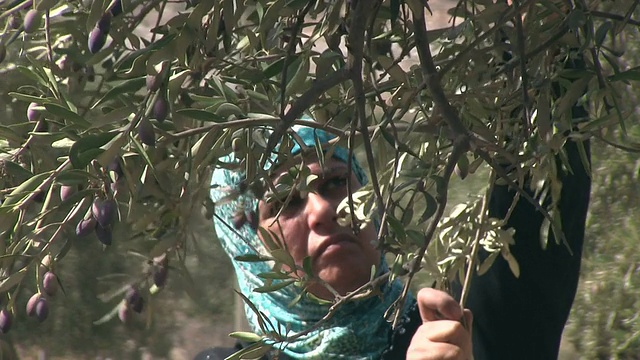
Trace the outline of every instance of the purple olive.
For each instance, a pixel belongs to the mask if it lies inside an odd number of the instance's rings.
[[[58,286],[59,286],[58,282],[57,277],[53,272],[49,271],[44,274],[43,279],[43,286],[42,288],[46,294],[52,297],[55,296],[58,290]]]
[[[47,300],[45,297],[41,297],[37,302],[35,306],[35,315],[39,322],[43,322],[48,317],[49,311],[49,305]]]
[[[96,235],[99,241],[103,244],[107,246],[111,245],[112,243],[112,230],[110,226],[106,227],[104,227],[99,224],[97,224],[95,228]]]
[[[156,91],[161,87],[162,83],[162,82],[159,77],[159,74],[154,75],[150,74],[149,73],[146,77],[146,85],[148,90],[152,92]]]
[[[12,313],[5,309],[4,309],[0,311],[0,332],[4,334],[8,333],[11,328],[12,323],[13,321],[13,317]]]
[[[35,193],[35,195],[32,200],[38,203],[43,203],[45,198],[45,192],[42,190],[37,190]]]
[[[140,294],[138,288],[132,285],[129,285],[125,293],[124,300],[125,298],[126,303],[132,305],[138,301],[138,298],[140,298]]]
[[[19,29],[21,24],[19,19],[18,16],[14,16],[11,16],[9,20],[9,27],[15,30]]]
[[[7,53],[5,45],[2,43],[0,43],[0,63],[2,63],[6,57],[6,53]]]
[[[153,108],[153,114],[156,120],[161,123],[165,120],[168,114],[169,110],[169,104],[167,100],[164,96],[159,96],[155,102]]]
[[[136,301],[136,302],[132,304],[131,308],[134,312],[139,313],[141,313],[144,307],[144,299],[143,297],[139,297]]]
[[[102,31],[105,35],[109,33],[111,26],[111,22],[112,14],[109,12],[105,12],[101,17],[96,25],[96,27]]]
[[[85,68],[85,73],[88,82],[94,82],[95,80],[95,71],[92,65]]]
[[[27,111],[27,119],[31,122],[36,122],[42,119],[42,114],[35,108],[39,106],[39,104],[33,102],[29,104]]]
[[[124,174],[122,166],[122,160],[120,156],[116,156],[111,163],[107,166],[107,170],[115,173],[115,179],[116,181],[121,178]]]
[[[105,44],[107,36],[100,28],[96,27],[92,29],[89,35],[88,44],[89,51],[93,54],[95,54],[100,51]]]
[[[26,308],[26,312],[27,316],[31,316],[30,317],[35,315],[35,312],[36,306],[38,302],[42,297],[43,296],[39,293],[35,293],[35,294],[31,296],[27,303]]]
[[[125,188],[124,183],[124,181],[120,180],[116,180],[116,181],[111,183],[110,185],[110,189],[113,194],[116,194],[124,188]]]
[[[97,220],[98,224],[105,228],[111,225],[115,219],[117,211],[117,204],[115,200],[109,199],[103,200],[97,197],[93,202],[91,210],[93,217]]]
[[[138,128],[138,134],[141,142],[149,146],[155,146],[155,141],[156,143],[154,128],[150,121],[144,117],[140,122]]]
[[[131,313],[128,304],[125,303],[125,302],[121,302],[118,308],[118,318],[119,318],[121,322],[126,324],[130,321]]]
[[[168,275],[168,268],[165,266],[159,266],[161,267],[156,267],[154,268],[153,277],[154,284],[158,287],[163,287],[166,283]]]
[[[40,25],[42,21],[42,16],[43,14],[39,11],[34,9],[30,9],[26,14],[24,18],[24,32],[28,34],[33,32],[40,28]]]
[[[79,222],[76,227],[76,235],[79,237],[84,237],[88,235],[95,229],[97,222],[95,218],[91,217],[88,219],[84,219]]]
[[[115,17],[122,13],[123,11],[122,4],[121,0],[115,0],[113,4],[109,9],[110,12],[113,17]]]
[[[76,191],[78,187],[71,185],[62,185],[60,188],[60,197],[62,201],[64,201],[71,197]]]

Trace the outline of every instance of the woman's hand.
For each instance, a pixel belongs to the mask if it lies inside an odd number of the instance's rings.
[[[472,313],[468,310],[463,311],[467,329],[461,322],[463,312],[458,303],[450,296],[444,292],[429,288],[424,288],[418,293],[417,298],[419,309],[423,323],[414,334],[407,353],[407,360],[469,360],[473,359],[472,352],[471,329],[472,321]]]

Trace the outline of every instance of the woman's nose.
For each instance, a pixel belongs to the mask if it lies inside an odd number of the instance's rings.
[[[309,224],[310,229],[316,232],[329,231],[337,224],[337,211],[336,213],[337,204],[336,204],[316,193],[309,193],[306,205],[307,220]]]

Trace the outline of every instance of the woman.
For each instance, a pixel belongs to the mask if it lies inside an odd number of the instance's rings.
[[[232,259],[241,291],[265,317],[286,327],[293,333],[303,332],[327,314],[329,307],[305,296],[293,306],[288,305],[299,295],[301,288],[289,286],[274,292],[257,293],[252,290],[266,283],[257,274],[272,271],[271,265],[264,262],[244,262],[234,260],[235,256],[255,253],[268,254],[265,244],[271,242],[257,235],[257,226],[271,231],[281,240],[298,267],[302,268],[305,257],[310,257],[314,274],[321,280],[312,284],[306,289],[320,299],[331,300],[335,298],[323,282],[341,295],[346,295],[369,281],[371,267],[375,264],[379,274],[389,271],[383,257],[373,243],[376,238],[376,230],[372,222],[356,234],[348,227],[341,227],[337,221],[337,206],[348,194],[347,183],[353,184],[355,191],[367,182],[364,172],[353,158],[351,173],[347,167],[348,153],[345,148],[333,148],[323,165],[313,156],[303,158],[310,171],[319,178],[310,185],[312,191],[305,195],[295,194],[282,209],[279,201],[260,200],[250,192],[244,192],[236,200],[216,207],[215,227],[224,249]],[[431,289],[425,289],[419,292],[416,299],[410,296],[403,309],[402,323],[394,333],[383,315],[400,295],[403,286],[397,281],[380,285],[380,294],[365,299],[346,303],[321,327],[298,340],[283,347],[279,358],[304,359],[471,359],[471,334],[461,323],[463,312],[455,300],[445,293]],[[212,182],[214,203],[228,194],[222,189],[239,188],[243,174],[218,168],[214,173]],[[302,128],[295,131],[308,147],[313,148],[316,137],[324,144],[331,138],[325,131]],[[239,207],[247,214],[257,210],[257,224],[235,222],[237,230],[227,224],[233,224]],[[202,355],[198,359],[222,359],[234,350],[217,349]],[[260,333],[260,321],[251,307],[246,306],[246,315],[254,331]],[[276,184],[285,177],[290,167],[285,164],[276,167],[272,174]],[[471,325],[471,313],[465,311],[466,323]],[[291,152],[294,156],[301,151],[297,144]]]
[[[550,230],[546,248],[540,246],[541,226],[544,218],[531,204],[521,198],[513,210],[506,226],[515,228],[515,245],[510,248],[520,265],[521,278],[515,278],[504,260],[499,257],[486,274],[473,279],[467,304],[476,317],[473,323],[473,353],[475,360],[496,359],[544,360],[557,358],[562,330],[569,314],[577,286],[590,188],[590,177],[583,165],[579,148],[575,142],[567,140],[564,150],[569,167],[565,169],[558,162],[558,173],[562,186],[558,207],[567,244],[555,240]],[[273,271],[266,262],[240,262],[233,260],[234,256],[267,251],[256,232],[257,224],[242,224],[237,231],[226,224],[232,224],[239,205],[247,214],[257,210],[259,225],[273,230],[284,242],[299,267],[306,256],[312,258],[315,273],[342,295],[358,287],[368,280],[370,265],[378,264],[379,274],[387,270],[384,260],[370,241],[376,237],[371,225],[356,235],[334,223],[337,202],[346,196],[346,178],[350,176],[355,188],[367,182],[361,167],[354,160],[351,173],[346,172],[347,150],[338,147],[327,162],[329,171],[322,171],[317,159],[307,158],[307,164],[319,177],[308,197],[294,197],[280,215],[278,228],[273,222],[274,213],[280,210],[272,203],[260,201],[248,191],[234,201],[217,206],[215,225],[224,249],[232,259],[242,292],[269,318],[286,325],[295,333],[309,328],[329,310],[305,298],[294,306],[287,306],[299,293],[300,289],[290,286],[272,293],[261,294],[251,291],[265,283],[256,274]],[[320,329],[287,346],[280,358],[329,359],[335,358],[366,359],[471,359],[470,333],[460,324],[461,309],[449,295],[430,289],[421,290],[415,299],[411,297],[404,307],[401,326],[393,333],[383,317],[384,312],[399,295],[400,285],[394,282],[382,286],[380,295],[344,306]],[[503,218],[511,208],[515,190],[496,184],[489,205],[490,216]],[[240,187],[241,174],[219,169],[214,172],[212,196],[216,202],[227,194],[219,189]],[[238,348],[206,350],[195,359],[224,359]],[[333,299],[327,288],[315,283],[309,290],[320,298]],[[300,129],[298,133],[307,146],[314,147],[313,129]],[[259,322],[254,312],[246,307],[249,322],[257,332]],[[574,119],[587,118],[584,108],[576,106],[573,110]],[[322,131],[314,131],[321,141],[326,142],[330,137]],[[277,180],[287,166],[274,173]],[[588,158],[589,142],[583,142]],[[459,293],[460,285],[454,284],[454,293]]]

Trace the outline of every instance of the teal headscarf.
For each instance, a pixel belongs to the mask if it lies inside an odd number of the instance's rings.
[[[236,230],[231,226],[233,217],[242,207],[247,214],[256,210],[258,201],[255,195],[248,191],[243,193],[234,201],[216,205],[214,222],[215,228],[223,248],[231,259],[237,276],[240,290],[271,322],[280,324],[291,333],[299,333],[311,327],[328,312],[329,306],[321,305],[305,297],[294,305],[288,306],[301,291],[298,287],[291,285],[274,292],[264,293],[257,293],[252,290],[265,285],[265,281],[256,275],[271,271],[271,264],[264,262],[246,262],[234,260],[236,256],[257,253],[267,255],[268,252],[257,235],[255,228],[246,223]],[[337,313],[320,328],[292,343],[286,344],[284,353],[294,359],[379,359],[384,350],[390,345],[391,325],[382,316],[400,295],[402,290],[402,284],[397,280],[382,286],[381,295],[345,304]],[[215,203],[228,194],[224,189],[237,188],[243,179],[243,174],[217,167],[213,172],[211,197]],[[293,128],[306,147],[313,148],[317,141],[325,145],[333,136],[324,131],[305,127]],[[261,333],[257,316],[249,306],[245,305],[246,316],[254,332]],[[361,184],[368,183],[365,173],[354,157],[351,168]],[[341,147],[334,147],[331,157],[344,162],[348,161],[348,150]],[[383,256],[378,267],[380,274],[389,271]],[[410,296],[402,312],[406,314],[415,300]],[[301,150],[298,143],[291,150],[292,155],[298,154]],[[236,161],[231,154],[222,161],[231,162]]]

